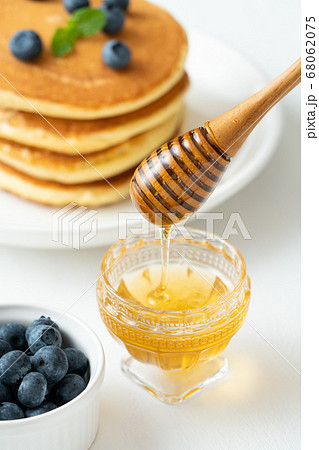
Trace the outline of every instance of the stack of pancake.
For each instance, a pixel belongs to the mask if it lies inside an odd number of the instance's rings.
[[[50,44],[56,28],[65,26],[69,16],[63,7],[61,0],[39,2],[22,0],[0,0],[0,14],[2,21],[0,49],[0,188],[27,199],[46,204],[59,206],[72,202],[85,205],[96,206],[117,201],[128,194],[130,179],[136,165],[155,148],[176,135],[182,120],[183,97],[188,85],[188,79],[183,67],[187,51],[187,39],[181,26],[165,11],[143,0],[131,0],[124,28],[118,35],[111,37],[122,40],[129,46],[133,58],[127,69],[116,71],[106,66],[101,59],[102,46],[110,37],[102,32],[92,37],[78,40],[73,52],[59,59],[52,55]],[[22,29],[31,29],[37,32],[42,39],[43,49],[41,56],[35,61],[26,63],[18,60],[9,52],[8,43],[12,35]],[[90,0],[91,7],[99,7],[102,0]]]

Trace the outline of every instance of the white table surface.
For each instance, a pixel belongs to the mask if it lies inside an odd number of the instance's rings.
[[[281,140],[275,158],[251,184],[218,208],[225,218],[216,228],[216,232],[221,231],[232,211],[240,213],[253,239],[247,240],[233,235],[230,239],[244,255],[252,282],[252,300],[247,322],[226,350],[232,374],[227,381],[184,404],[174,407],[162,404],[134,385],[120,373],[119,362],[123,351],[107,334],[98,317],[95,296],[95,281],[105,249],[54,251],[35,251],[2,247],[0,251],[0,302],[20,301],[55,305],[65,309],[72,305],[70,312],[88,321],[101,338],[106,354],[106,373],[101,396],[101,414],[99,432],[91,449],[127,450],[250,449],[300,449],[299,417],[300,373],[300,283],[299,200],[300,144],[299,87],[284,100],[284,123]],[[185,26],[197,28],[227,43],[256,63],[272,79],[299,57],[299,0],[230,0],[222,2],[207,0],[157,0],[156,2],[172,12]]]

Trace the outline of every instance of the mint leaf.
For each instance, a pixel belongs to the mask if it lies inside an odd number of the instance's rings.
[[[74,47],[78,34],[76,30],[73,26],[69,27],[64,28],[57,28],[54,35],[52,39],[51,46],[53,54],[57,57],[61,57],[72,51]]]
[[[75,27],[80,37],[88,37],[93,35],[102,30],[106,23],[106,14],[104,11],[93,9],[89,7],[84,7],[75,11],[70,19],[67,24]]]
[[[107,20],[105,11],[93,9],[89,7],[84,7],[75,11],[69,19],[65,28],[58,28],[55,33],[52,39],[51,46],[53,54],[57,57],[62,57],[73,50],[77,38],[82,37],[88,37],[93,35],[102,30],[106,24]]]

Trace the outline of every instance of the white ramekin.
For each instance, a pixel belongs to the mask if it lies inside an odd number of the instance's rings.
[[[86,388],[78,397],[59,408],[39,416],[17,420],[5,421],[0,421],[0,450],[36,450],[40,449],[53,450],[87,450],[91,445],[97,433],[99,406],[98,396],[104,375],[104,354],[102,346],[96,334],[85,324],[76,318],[62,311],[42,306],[13,304],[13,305],[0,306],[0,325],[10,321],[16,321],[28,325],[42,315],[49,316],[58,323],[62,332],[65,344],[82,350],[89,359],[90,367],[90,379]]]

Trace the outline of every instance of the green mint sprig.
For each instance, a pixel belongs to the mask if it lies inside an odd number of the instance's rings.
[[[65,28],[57,28],[51,42],[51,46],[54,56],[61,57],[72,51],[74,47],[75,43],[78,38],[87,37],[91,36],[102,30],[105,26],[107,21],[105,11],[89,8],[91,7],[84,7],[75,11],[69,19]]]

